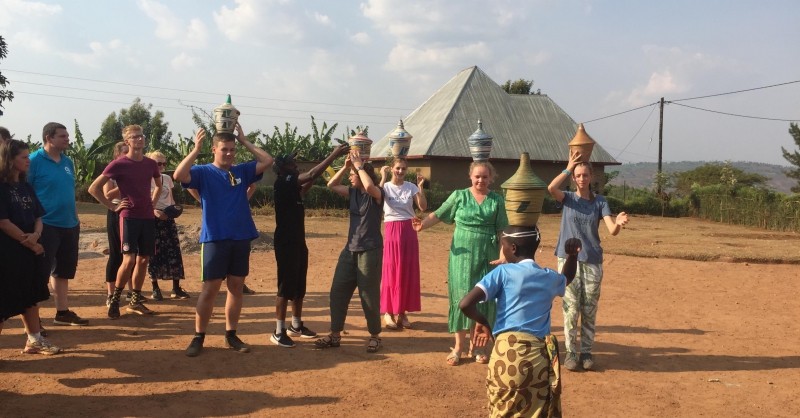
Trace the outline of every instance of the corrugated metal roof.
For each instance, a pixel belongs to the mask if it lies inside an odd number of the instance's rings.
[[[529,152],[532,160],[567,161],[569,151],[567,145],[576,133],[578,124],[546,95],[509,95],[496,83],[477,67],[471,67],[459,73],[404,120],[405,128],[413,136],[408,156],[430,156],[471,157],[466,139],[477,129],[477,120],[481,119],[486,132],[494,138],[491,158],[508,159],[518,159],[523,152]],[[591,161],[598,163],[616,163],[615,159],[597,143],[592,154]],[[388,134],[373,145],[372,156],[390,155]]]

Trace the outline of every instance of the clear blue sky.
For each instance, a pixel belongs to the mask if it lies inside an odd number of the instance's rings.
[[[212,110],[225,96],[171,91],[166,88],[233,94],[234,104],[241,106],[244,129],[269,131],[288,122],[308,134],[311,114],[321,121],[370,125],[372,139],[378,139],[462,69],[476,64],[500,84],[507,79],[528,78],[579,122],[651,103],[663,96],[670,100],[800,80],[800,3],[796,1],[745,2],[741,1],[434,1],[303,1],[281,0],[191,1],[46,1],[0,0],[0,32],[9,43],[10,55],[0,66],[17,98],[7,105],[0,123],[22,138],[32,133],[37,139],[45,122],[59,121],[71,127],[76,118],[86,138],[95,139],[102,120],[137,96],[163,110],[174,134],[190,135],[194,128],[188,111],[180,109],[177,99]],[[759,121],[712,114],[670,105],[665,109],[664,160],[742,160],[784,164],[779,147],[794,147],[786,122]],[[800,119],[800,83],[784,87],[686,102],[691,105],[726,112],[785,119]],[[587,131],[616,157],[649,115],[650,108],[586,125]],[[657,109],[619,160],[623,162],[657,160]],[[13,70],[145,85],[157,88],[144,88],[27,74]],[[290,101],[244,99],[242,95]]]

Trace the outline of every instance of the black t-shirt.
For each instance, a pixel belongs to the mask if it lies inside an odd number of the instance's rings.
[[[24,232],[29,233],[33,231],[33,226],[37,218],[41,217],[45,214],[45,210],[40,203],[32,186],[26,182],[18,183],[0,183],[0,219],[7,219],[12,223],[18,227]]]
[[[305,238],[304,219],[305,215],[301,192],[302,187],[298,183],[298,175],[282,175],[277,178],[274,184],[274,196],[276,219],[276,227],[274,237],[275,243],[296,243],[305,242]]]

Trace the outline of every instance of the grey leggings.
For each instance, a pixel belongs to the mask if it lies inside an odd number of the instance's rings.
[[[330,292],[331,332],[339,332],[343,330],[350,301],[356,288],[358,289],[369,333],[375,335],[381,333],[380,310],[380,294],[382,271],[383,248],[377,248],[361,252],[352,252],[345,248],[341,253],[335,270]]]

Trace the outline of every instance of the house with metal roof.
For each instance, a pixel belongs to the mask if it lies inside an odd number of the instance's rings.
[[[495,190],[518,169],[521,153],[529,152],[532,169],[547,184],[564,169],[568,159],[569,149],[568,144],[577,131],[578,124],[546,94],[512,95],[507,93],[485,73],[477,67],[471,67],[460,72],[414,111],[404,121],[405,129],[413,136],[407,156],[409,171],[418,171],[433,182],[441,184],[446,191],[469,187],[468,168],[472,160],[467,139],[476,130],[478,119],[482,121],[484,130],[494,138],[490,159],[498,174],[498,179],[491,186]],[[605,165],[620,165],[598,142],[594,148],[590,161],[594,167],[596,187],[602,191]],[[372,146],[372,159],[390,156],[388,134]]]

